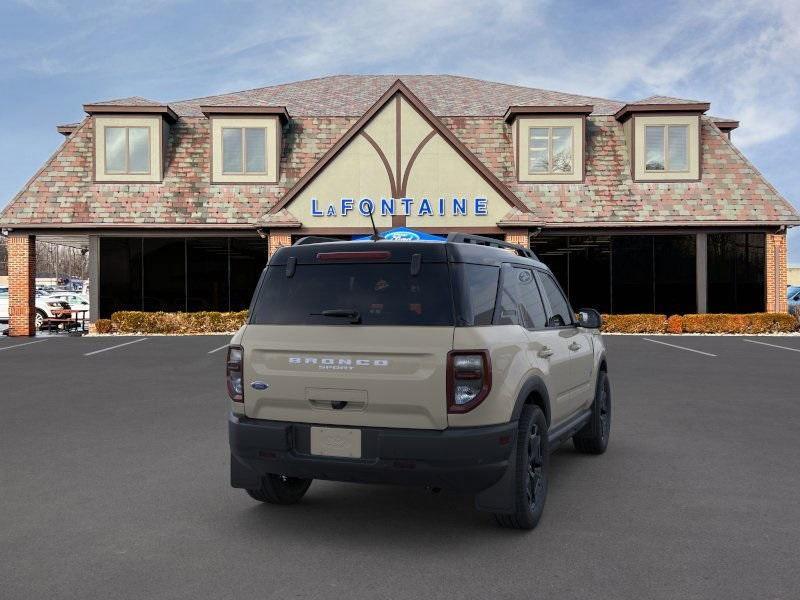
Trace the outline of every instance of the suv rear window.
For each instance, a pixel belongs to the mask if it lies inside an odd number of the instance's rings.
[[[269,266],[253,306],[250,324],[302,325],[329,325],[350,324],[349,318],[321,315],[323,311],[340,310],[357,312],[363,325],[452,326],[454,322],[451,290],[447,263],[423,263],[420,273],[412,277],[409,263],[342,263],[338,264],[298,264],[293,275],[287,278],[285,265]]]

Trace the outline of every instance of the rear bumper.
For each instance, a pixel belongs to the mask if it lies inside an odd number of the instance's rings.
[[[294,477],[370,483],[389,483],[433,486],[457,491],[476,492],[489,487],[498,481],[506,470],[515,443],[517,422],[481,427],[453,428],[440,431],[381,428],[362,428],[362,459],[315,456],[310,453],[310,424],[260,420],[229,414],[229,435],[231,454],[231,483],[233,487],[251,489],[258,487],[263,476],[269,473],[282,474]]]

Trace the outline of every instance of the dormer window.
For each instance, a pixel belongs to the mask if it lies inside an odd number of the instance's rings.
[[[674,172],[686,172],[689,168],[689,149],[688,145],[689,133],[689,125],[645,125],[645,171]]]
[[[174,123],[179,117],[166,105],[137,98],[135,103],[116,102],[84,105],[84,110],[92,117],[94,149],[94,180],[99,183],[160,183],[163,177],[165,149],[169,133],[169,123]]]
[[[222,173],[226,175],[231,174],[267,174],[266,162],[268,131],[266,127],[222,127],[221,131],[222,143]]]
[[[285,107],[253,106],[201,106],[201,111],[209,118],[211,139],[211,157],[210,166],[211,182],[215,184],[256,183],[277,183],[280,177],[280,167],[282,125],[290,119]]]
[[[105,158],[104,165],[106,175],[148,174],[150,170],[150,127],[143,127],[139,126],[131,127],[108,126],[104,128],[105,142]]]
[[[518,181],[525,183],[579,183],[583,181],[584,173],[584,148],[586,133],[586,118],[593,110],[592,105],[554,106],[510,106],[503,119],[510,124],[515,151],[515,168]]]
[[[528,171],[529,175],[544,174],[572,174],[574,165],[573,146],[574,127],[537,127],[529,127]]]

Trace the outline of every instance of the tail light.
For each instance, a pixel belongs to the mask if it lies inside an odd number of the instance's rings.
[[[228,348],[226,368],[227,389],[230,399],[236,402],[243,402],[243,350],[241,346],[232,346]]]
[[[447,400],[449,413],[466,413],[473,409],[486,398],[491,388],[491,366],[489,354],[486,350],[460,350],[448,352],[447,373]]]

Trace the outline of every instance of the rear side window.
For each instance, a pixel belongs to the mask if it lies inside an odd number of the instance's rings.
[[[495,308],[499,274],[500,269],[496,266],[461,263],[455,263],[452,267],[457,299],[458,325],[463,326],[472,326],[491,325]]]
[[[566,299],[560,289],[551,275],[547,273],[540,272],[543,289],[548,299],[551,309],[551,321],[550,325],[555,327],[569,325],[573,324],[573,318],[571,309]]]
[[[423,263],[420,272],[412,277],[409,263],[341,263],[337,264],[298,264],[292,277],[287,277],[286,265],[269,266],[253,306],[250,324],[302,325],[336,325],[349,324],[352,319],[321,315],[325,311],[354,311],[358,313],[361,325],[452,326],[454,321],[448,269],[445,263]]]
[[[499,300],[500,310],[497,325],[520,325],[529,329],[545,328],[546,320],[544,307],[539,289],[533,273],[530,269],[508,266],[503,270],[502,287]]]

